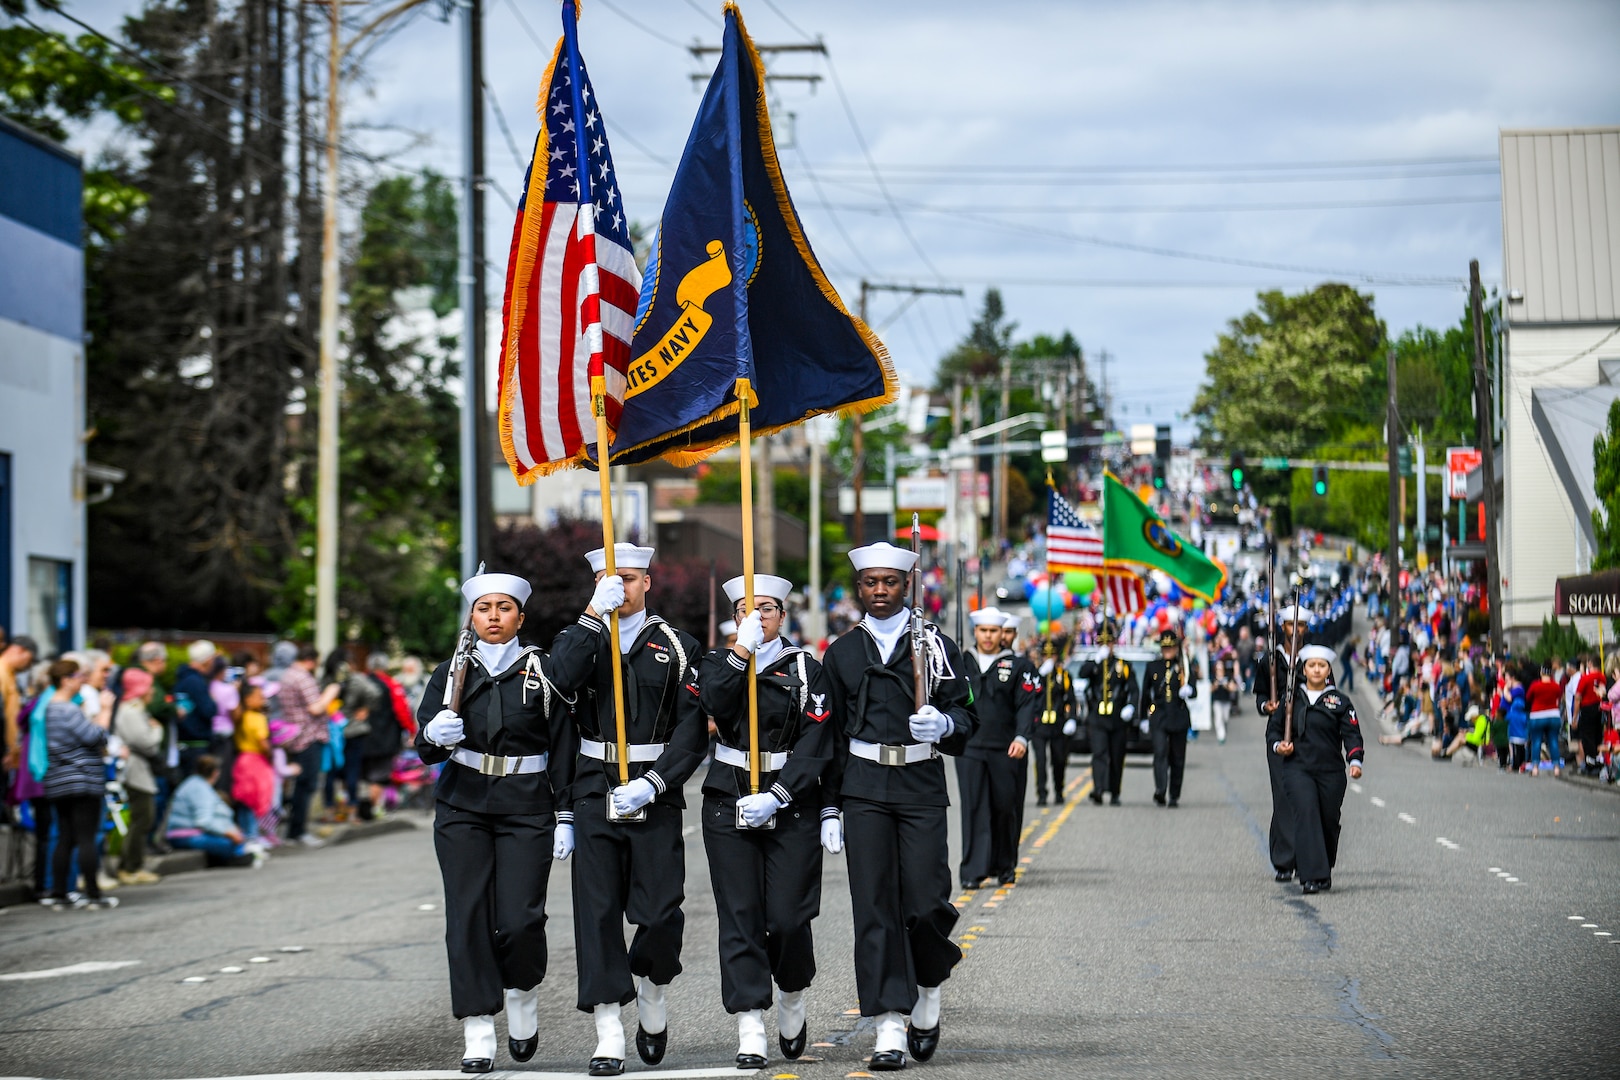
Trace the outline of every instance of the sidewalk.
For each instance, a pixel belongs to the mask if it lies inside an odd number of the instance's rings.
[[[340,825],[317,826],[310,831],[326,842],[325,846],[335,846],[397,832],[417,829],[431,819],[419,811],[397,811],[379,820]],[[164,877],[207,869],[206,855],[197,851],[173,851],[166,854],[152,855],[147,858],[145,868]],[[31,886],[29,882],[0,882],[0,908],[30,903]],[[274,850],[273,858],[300,857],[322,850],[284,843]]]

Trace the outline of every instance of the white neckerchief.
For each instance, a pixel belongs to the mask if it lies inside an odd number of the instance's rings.
[[[907,609],[903,609],[886,619],[877,619],[869,613],[864,617],[863,623],[872,633],[878,645],[883,663],[887,664],[892,658],[897,647],[907,629],[911,612]]]
[[[523,647],[515,636],[506,642],[494,645],[479,638],[475,644],[475,650],[480,661],[489,673],[494,676],[504,673],[511,665]]]
[[[641,610],[631,615],[619,615],[619,642],[621,655],[627,655],[647,621],[647,613],[645,607]]]
[[[1329,688],[1325,687],[1321,690],[1312,690],[1306,687],[1304,691],[1311,705],[1315,705],[1322,695],[1326,693]]]
[[[973,655],[978,664],[981,674],[986,673],[993,664],[1001,657],[1009,654],[1010,650],[1004,649],[993,654],[987,654],[975,648]]]
[[[786,647],[786,643],[780,635],[763,643],[755,652],[756,671],[762,671],[776,659]]]

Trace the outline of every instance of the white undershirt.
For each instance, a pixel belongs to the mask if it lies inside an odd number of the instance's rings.
[[[776,659],[782,652],[786,646],[784,639],[780,635],[765,642],[757,649],[755,654],[756,670],[762,670]]]
[[[999,657],[1010,654],[1010,650],[1002,650],[996,653],[988,654],[976,649],[974,653],[974,657],[978,664],[981,674],[986,673]]]
[[[621,655],[627,655],[644,626],[647,620],[647,611],[643,609],[631,615],[620,615],[618,619],[619,625],[619,643]]]
[[[1323,694],[1327,692],[1327,686],[1320,690],[1312,690],[1307,687],[1304,690],[1310,704],[1314,706]]]
[[[492,644],[480,639],[475,642],[475,651],[481,663],[491,675],[500,675],[508,669],[523,647],[515,636],[506,642],[498,644]]]
[[[900,641],[907,630],[910,614],[909,610],[904,609],[885,619],[878,619],[868,613],[863,620],[864,624],[873,634],[879,647],[882,660],[886,664],[890,661]]]

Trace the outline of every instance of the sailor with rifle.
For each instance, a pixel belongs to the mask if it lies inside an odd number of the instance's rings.
[[[992,607],[970,613],[976,645],[966,674],[972,686],[977,728],[956,762],[961,807],[962,837],[961,883],[964,889],[975,889],[991,876],[1004,885],[1014,880],[1027,774],[1026,759],[1043,699],[1041,675],[1028,660],[1003,647],[1003,613]]]
[[[1331,684],[1333,651],[1322,645],[1306,645],[1297,652],[1299,662],[1291,668],[1289,693],[1282,709],[1273,711],[1267,729],[1268,754],[1277,758],[1281,785],[1292,809],[1293,847],[1302,893],[1310,895],[1331,889],[1331,872],[1336,863],[1340,833],[1340,817],[1347,786],[1346,764],[1350,779],[1359,779],[1363,771],[1364,746],[1355,710],[1347,694]]]

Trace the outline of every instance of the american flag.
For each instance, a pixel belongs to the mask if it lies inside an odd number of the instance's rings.
[[[1099,577],[1099,586],[1107,592],[1108,609],[1112,614],[1121,615],[1132,614],[1144,610],[1147,606],[1143,579],[1133,573],[1116,570],[1111,570],[1106,577]]]
[[[574,3],[566,0],[562,12],[564,31],[542,84],[542,122],[518,207],[505,289],[500,382],[500,436],[505,457],[519,483],[592,456],[587,446],[596,442],[591,379],[603,378],[610,438],[620,416],[640,283],[602,117],[576,44]]]
[[[1049,574],[1069,571],[1088,570],[1101,571],[1104,566],[1102,537],[1096,529],[1081,520],[1072,506],[1054,489],[1049,489],[1049,511],[1047,527],[1047,570]]]

